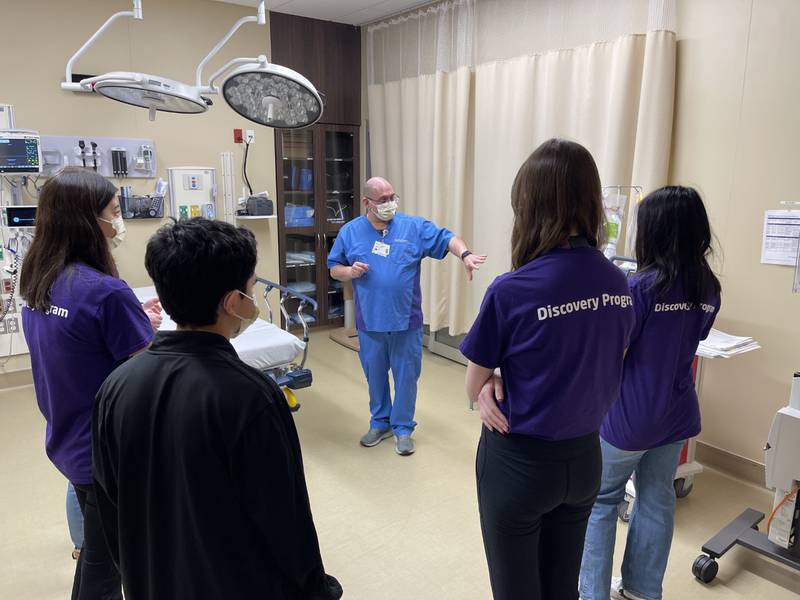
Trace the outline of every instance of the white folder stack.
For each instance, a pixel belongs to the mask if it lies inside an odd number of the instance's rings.
[[[701,357],[706,358],[729,358],[736,355],[759,349],[761,346],[751,337],[744,337],[734,336],[712,328],[707,339],[700,342],[696,354]]]

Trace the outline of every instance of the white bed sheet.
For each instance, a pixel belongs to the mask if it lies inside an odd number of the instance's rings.
[[[305,344],[294,335],[262,319],[258,319],[248,329],[231,342],[242,361],[251,366],[261,370],[269,369],[289,364],[305,348]],[[157,296],[155,288],[152,286],[148,287],[133,288],[135,295],[142,302]],[[176,323],[164,312],[164,318],[160,330],[176,330]]]

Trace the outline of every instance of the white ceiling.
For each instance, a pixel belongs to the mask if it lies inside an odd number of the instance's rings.
[[[267,10],[277,12],[356,25],[361,25],[379,20],[431,2],[428,0],[266,0]],[[254,7],[258,5],[259,0],[216,0],[218,1]]]

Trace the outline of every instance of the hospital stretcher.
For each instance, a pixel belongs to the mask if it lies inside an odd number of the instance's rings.
[[[317,301],[292,289],[262,278],[257,278],[257,285],[264,285],[263,295],[268,311],[267,320],[259,318],[249,328],[233,339],[231,343],[242,361],[274,380],[283,390],[290,408],[295,411],[300,407],[293,392],[311,386],[313,379],[311,370],[306,368],[309,343],[309,326],[306,320],[305,309],[318,310]],[[273,322],[273,313],[269,301],[269,294],[275,290],[279,295],[279,306],[286,329],[281,328]],[[142,302],[157,296],[155,286],[133,288],[136,297]],[[176,324],[164,311],[163,320],[159,330],[168,331],[176,329]],[[288,299],[298,299],[297,315],[292,315],[292,319],[285,305]],[[287,330],[294,321],[302,326],[302,340]]]

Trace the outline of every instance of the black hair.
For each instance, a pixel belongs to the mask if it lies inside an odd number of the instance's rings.
[[[218,318],[218,310],[225,295],[234,290],[246,291],[247,282],[255,272],[257,253],[255,238],[249,230],[234,227],[226,222],[194,218],[161,227],[148,241],[145,258],[145,266],[154,283],[163,308],[177,324],[184,326],[207,326],[215,324]]]
[[[659,297],[678,284],[682,286],[689,302],[699,303],[707,301],[709,297],[721,293],[721,284],[709,265],[708,257],[713,254],[710,223],[701,197],[694,188],[679,186],[665,186],[649,194],[638,207],[636,249],[639,272],[653,272],[655,276],[651,287]]]
[[[42,311],[50,309],[50,290],[58,277],[71,263],[82,263],[104,274],[117,277],[118,272],[106,238],[96,219],[114,198],[117,188],[105,178],[95,172],[76,167],[66,167],[48,180],[44,185],[40,194],[36,218],[36,231],[32,244],[23,261],[20,277],[20,294],[31,308]]]

